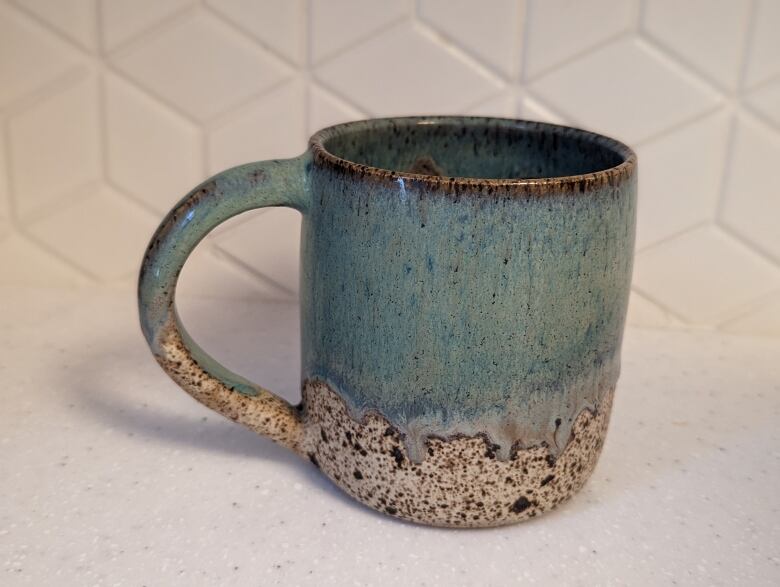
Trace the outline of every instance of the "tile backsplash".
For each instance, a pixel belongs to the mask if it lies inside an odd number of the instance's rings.
[[[196,183],[223,168],[251,160],[292,156],[302,153],[310,132],[333,123],[372,116],[430,113],[466,113],[542,119],[585,127],[618,137],[636,148],[640,161],[640,209],[631,322],[638,325],[715,327],[729,331],[780,334],[780,186],[775,176],[780,160],[780,8],[778,0],[417,0],[0,0],[0,283],[83,286],[132,284],[145,244],[163,214]],[[297,295],[298,213],[278,209],[244,215],[219,228],[201,244],[184,270],[181,290],[208,296],[292,299]]]

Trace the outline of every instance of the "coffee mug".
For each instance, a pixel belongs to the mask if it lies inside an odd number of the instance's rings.
[[[621,345],[632,271],[636,208],[636,156],[628,146],[603,136],[570,127],[508,119],[445,116],[375,119],[332,126],[314,134],[303,156],[246,164],[215,175],[190,192],[164,219],[147,248],[139,279],[139,305],[143,332],[159,364],[182,388],[203,404],[299,453],[355,499],[379,511],[414,522],[451,527],[495,526],[531,518],[555,507],[579,490],[593,471],[603,445],[619,370]],[[179,272],[195,245],[222,221],[247,210],[272,206],[292,207],[302,213],[301,283],[302,401],[295,406],[215,362],[188,335],[175,312],[174,295]]]

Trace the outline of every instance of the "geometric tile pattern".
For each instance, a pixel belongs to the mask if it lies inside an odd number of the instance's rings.
[[[324,125],[370,116],[421,113],[463,113],[523,117],[577,125],[614,135],[634,145],[640,156],[640,204],[634,286],[628,321],[636,325],[660,327],[715,327],[731,332],[780,335],[780,190],[775,176],[780,154],[780,6],[776,0],[591,0],[498,0],[483,3],[451,0],[0,0],[0,282],[93,287],[97,284],[132,285],[144,245],[164,212],[192,186],[222,168],[251,160],[292,156],[304,150],[308,134]],[[201,243],[182,274],[182,292],[231,299],[289,299],[297,295],[298,213],[276,209],[242,215],[226,223]]]

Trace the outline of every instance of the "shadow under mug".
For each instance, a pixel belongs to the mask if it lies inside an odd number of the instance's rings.
[[[303,455],[354,498],[382,512],[416,522],[453,527],[493,526],[531,518],[556,506],[581,488],[594,468],[604,440],[619,370],[620,351],[632,271],[636,209],[636,156],[618,141],[582,130],[527,121],[472,117],[412,117],[361,121],[331,127],[314,134],[305,153],[297,158],[251,163],[219,173],[190,192],[165,218],[149,244],[139,278],[139,303],[143,333],[160,365],[182,388],[203,404]],[[222,367],[196,345],[181,325],[174,304],[177,277],[191,250],[214,226],[243,211],[270,206],[289,206],[302,212],[301,288],[302,400],[297,407]]]

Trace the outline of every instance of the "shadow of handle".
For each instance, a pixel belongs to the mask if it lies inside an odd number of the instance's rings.
[[[297,158],[252,163],[224,171],[207,180],[184,197],[167,215],[153,236],[145,255],[139,276],[138,297],[141,324],[144,335],[159,364],[173,380],[198,401],[230,419],[245,425],[300,454],[303,431],[300,410],[268,390],[251,382],[232,372],[213,359],[192,340],[182,325],[175,307],[175,289],[181,269],[195,246],[216,226],[235,215],[257,208],[280,206],[292,207],[306,214],[308,191],[307,173],[310,158],[307,153]]]

